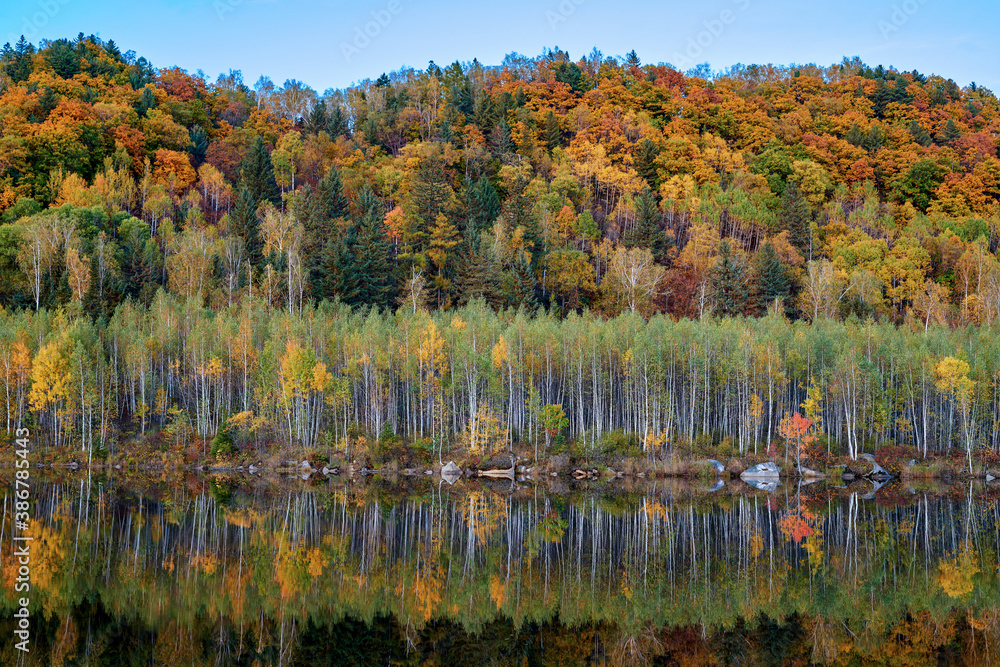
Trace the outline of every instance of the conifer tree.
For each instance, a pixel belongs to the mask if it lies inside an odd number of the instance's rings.
[[[357,304],[363,304],[386,308],[392,307],[396,300],[396,288],[397,282],[384,222],[385,213],[383,204],[375,195],[368,184],[365,184],[358,198],[358,218],[349,235],[353,243],[352,271],[354,271],[353,282],[356,287]]]
[[[245,186],[240,186],[230,216],[230,231],[243,239],[248,256],[253,264],[259,266],[263,259],[263,243],[260,230],[260,223],[257,211],[258,203],[254,198],[250,189]]]
[[[494,307],[502,305],[498,292],[500,288],[497,264],[488,250],[480,243],[463,242],[457,258],[455,277],[453,283],[453,289],[458,305],[465,305],[474,299],[481,298],[485,299],[488,304]]]
[[[786,186],[778,213],[778,225],[780,230],[789,232],[789,241],[796,246],[805,257],[812,257],[810,232],[811,212],[808,201],[801,195],[797,182],[789,181]]]
[[[651,189],[657,191],[660,185],[660,181],[656,164],[656,160],[659,154],[659,150],[651,139],[645,138],[636,145],[634,160],[635,169],[639,176],[643,178]]]
[[[545,125],[546,149],[551,153],[555,148],[561,145],[562,137],[562,133],[554,112],[551,109],[546,116]]]
[[[514,262],[512,266],[503,272],[501,279],[501,293],[505,305],[514,308],[523,306],[529,309],[537,308],[538,303],[536,295],[536,282],[532,273],[530,261],[526,255],[522,254],[520,258]]]
[[[465,233],[467,239],[474,243],[478,243],[480,234],[490,228],[499,216],[501,208],[499,197],[491,182],[485,177],[481,177],[474,184],[467,180],[466,190],[467,223]]]
[[[277,206],[281,202],[278,186],[274,176],[272,163],[263,139],[259,136],[255,138],[241,164],[240,173],[240,186],[248,190],[255,208],[267,200]]]
[[[638,247],[650,250],[655,260],[659,263],[665,263],[670,244],[665,232],[661,226],[661,215],[655,197],[649,188],[645,188],[635,199],[636,217],[635,227],[627,236],[625,243],[627,247]]]
[[[780,260],[772,244],[769,240],[763,244],[757,254],[755,260],[754,272],[756,276],[753,293],[753,309],[758,314],[764,314],[773,302],[777,299],[783,299],[786,314],[790,312],[791,304],[789,299],[791,288],[788,272]]]
[[[719,246],[719,254],[710,276],[712,292],[713,312],[720,317],[735,316],[743,313],[748,305],[748,291],[746,283],[746,272],[742,259],[733,253],[729,240],[722,240]]]

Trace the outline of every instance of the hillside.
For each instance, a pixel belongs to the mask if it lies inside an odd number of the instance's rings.
[[[88,312],[108,314],[126,297],[149,303],[158,288],[217,307],[233,304],[253,290],[293,312],[308,301],[335,298],[352,305],[452,307],[481,296],[494,306],[551,305],[562,313],[587,307],[609,316],[628,310],[677,316],[760,314],[779,297],[788,316],[866,316],[921,324],[993,321],[1000,307],[1000,271],[995,256],[1000,170],[997,154],[998,103],[992,92],[932,75],[869,67],[855,60],[823,67],[738,66],[707,79],[640,62],[634,52],[622,62],[596,53],[575,62],[559,50],[532,59],[511,55],[498,67],[474,63],[395,72],[351,88],[318,94],[297,80],[246,86],[237,70],[213,82],[175,68],[160,69],[109,41],[83,38],[4,47],[0,62],[0,211],[1,304],[36,308],[82,301]]]

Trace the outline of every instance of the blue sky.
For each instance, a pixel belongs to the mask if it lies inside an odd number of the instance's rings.
[[[1000,93],[998,36],[1000,32],[1000,4],[993,2],[945,2],[941,0],[846,0],[825,4],[787,0],[718,0],[680,3],[649,0],[513,0],[502,5],[469,2],[416,0],[369,0],[353,3],[312,0],[6,0],[0,8],[0,41],[14,42],[22,32],[32,41],[94,33],[148,58],[157,67],[176,65],[193,72],[201,68],[209,79],[231,69],[240,69],[249,85],[264,73],[280,85],[287,78],[300,79],[320,92],[405,66],[424,68],[431,59],[442,66],[456,60],[499,64],[510,51],[532,56],[557,45],[576,59],[596,47],[606,55],[622,55],[635,48],[643,62],[669,62],[683,69],[705,61],[717,70],[736,63],[814,63],[826,65],[857,55],[870,65],[882,64],[947,76],[963,87],[972,81]]]

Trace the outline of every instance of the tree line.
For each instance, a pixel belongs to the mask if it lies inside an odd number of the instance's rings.
[[[565,439],[577,442],[582,452],[607,453],[610,446],[661,457],[691,443],[717,444],[734,454],[765,456],[787,437],[781,422],[798,411],[812,423],[813,452],[851,456],[887,445],[912,445],[923,455],[956,451],[970,460],[1000,449],[997,429],[1000,352],[993,327],[908,329],[871,321],[792,321],[777,312],[762,318],[709,318],[699,321],[627,313],[609,320],[589,312],[562,318],[549,311],[494,310],[482,299],[452,311],[355,309],[328,302],[293,313],[268,308],[262,296],[216,311],[159,291],[148,309],[127,301],[105,323],[61,310],[0,311],[0,357],[3,387],[0,396],[8,429],[30,423],[53,443],[82,448],[84,456],[116,445],[123,435],[160,433],[168,443],[226,435],[243,448],[271,442],[350,454],[360,441],[401,437],[439,456],[446,450],[481,455],[510,451],[517,442],[541,454],[557,452]]]
[[[176,68],[159,68],[108,41],[82,35],[33,45],[22,39],[0,51],[0,141],[0,305],[38,309],[73,304],[106,320],[125,299],[149,306],[159,287],[218,309],[258,296],[293,313],[326,299],[361,306],[450,309],[482,297],[495,308],[542,307],[564,314],[586,308],[610,317],[625,312],[683,317],[761,315],[773,307],[794,318],[859,316],[900,323],[990,324],[1000,311],[1000,265],[996,259],[998,207],[997,100],[990,90],[933,75],[869,66],[855,59],[826,67],[739,66],[723,72],[690,71],[592,52],[576,61],[557,48],[530,59],[513,53],[498,67],[471,62],[402,70],[321,95],[299,81],[246,83],[235,69],[211,81]]]

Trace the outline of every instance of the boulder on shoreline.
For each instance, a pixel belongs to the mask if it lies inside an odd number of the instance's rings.
[[[740,478],[745,481],[750,480],[766,480],[777,481],[780,477],[780,468],[773,462],[764,462],[751,467],[740,474]]]

